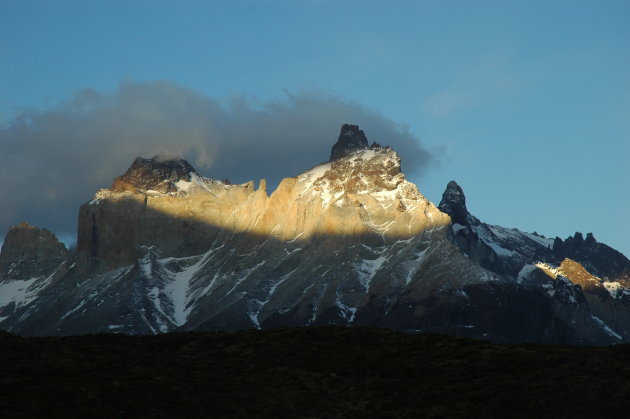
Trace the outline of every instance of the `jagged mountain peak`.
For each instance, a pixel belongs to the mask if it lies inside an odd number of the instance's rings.
[[[23,251],[27,248],[34,248],[47,245],[51,245],[60,249],[65,249],[65,247],[57,238],[54,234],[45,228],[41,229],[31,225],[24,221],[19,224],[11,227],[5,238],[2,248],[1,255],[6,255],[12,249]]]
[[[347,124],[343,124],[337,141],[333,146],[331,150],[330,159],[331,162],[344,157],[358,150],[367,149],[368,147],[368,141],[363,130],[360,130],[358,125]]]
[[[457,183],[457,182],[453,180],[448,183],[447,187],[442,196],[442,199],[438,207],[441,211],[450,215],[453,224],[468,225],[468,217],[469,213],[466,207],[466,201],[464,193],[461,187]]]
[[[181,180],[191,181],[191,175],[197,175],[197,170],[184,159],[180,157],[175,158],[166,156],[159,155],[148,159],[140,157],[136,158],[124,174],[114,179],[111,189],[112,192],[139,191],[147,191],[151,190],[164,193],[177,191],[175,183]]]
[[[32,276],[46,272],[52,267],[58,265],[60,261],[67,257],[68,251],[52,232],[31,225],[23,221],[20,225],[12,226],[6,236],[0,252],[0,279],[5,278],[12,279]]]
[[[406,180],[400,166],[400,157],[392,148],[379,146],[374,148],[357,150],[346,156],[318,166],[304,173],[297,178],[305,193],[309,190],[322,196],[326,203],[333,202],[344,196],[358,194],[369,194],[376,199],[405,199],[422,200],[426,199],[419,193],[416,186]]]
[[[588,233],[585,239],[581,232],[576,232],[573,236],[569,236],[564,241],[557,236],[553,243],[552,254],[558,261],[568,257],[582,263],[591,272],[602,277],[617,277],[630,278],[630,261],[620,252],[604,244],[597,241],[592,233]]]
[[[325,195],[368,193],[390,192],[399,188],[400,185],[408,183],[401,171],[400,158],[396,152],[388,146],[382,146],[374,141],[370,147],[364,132],[357,125],[345,124],[341,127],[339,138],[332,148],[330,161],[322,164],[302,174],[297,178],[302,180],[307,179],[308,186],[314,186],[316,191],[323,191]],[[414,184],[414,197],[418,195],[417,189]]]

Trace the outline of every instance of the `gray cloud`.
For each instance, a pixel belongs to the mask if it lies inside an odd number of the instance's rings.
[[[113,94],[105,94],[89,89],[77,91],[70,100],[53,109],[27,111],[0,129],[0,174],[4,180],[0,213],[0,233],[3,237],[9,226],[24,220],[63,235],[74,234],[79,204],[88,201],[98,188],[108,187],[114,177],[124,172],[136,156],[149,157],[158,154],[181,155],[191,162],[205,176],[237,182],[266,178],[270,185],[277,184],[281,178],[296,175],[328,159],[330,148],[335,141],[342,123],[359,124],[370,140],[390,145],[400,153],[406,174],[419,174],[435,160],[432,155],[403,125],[395,123],[378,112],[339,98],[319,93],[286,94],[283,100],[262,102],[246,97],[216,100],[168,82],[123,82]]]

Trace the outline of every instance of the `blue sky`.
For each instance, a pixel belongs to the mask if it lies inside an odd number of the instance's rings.
[[[429,168],[405,167],[406,156],[402,155],[404,170],[428,198],[437,204],[448,181],[454,178],[465,190],[470,211],[484,221],[563,238],[576,231],[593,232],[596,238],[630,255],[630,168],[630,1],[132,1],[1,1],[0,6],[0,120],[6,127],[24,112],[48,112],[75,99],[78,93],[90,88],[104,95],[114,94],[122,83],[165,81],[219,102],[234,103],[243,98],[264,108],[270,103],[285,103],[288,95],[325,95],[382,116],[434,153]],[[386,143],[388,138],[376,138],[366,129],[367,138]],[[90,196],[76,196],[78,203],[87,201]],[[332,145],[335,136],[323,140]]]

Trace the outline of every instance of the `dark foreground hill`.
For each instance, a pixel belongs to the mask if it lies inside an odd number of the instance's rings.
[[[433,335],[408,335],[388,330],[365,328],[324,327],[231,332],[169,334],[150,336],[99,335],[75,337],[22,338],[0,332],[0,417],[33,416],[102,417],[359,417],[624,417],[630,405],[630,346],[586,347],[523,345],[504,346],[463,338]]]

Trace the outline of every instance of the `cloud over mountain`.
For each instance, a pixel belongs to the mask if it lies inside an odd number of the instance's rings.
[[[283,177],[295,175],[327,159],[331,144],[335,141],[340,125],[346,122],[360,125],[365,131],[369,140],[391,145],[400,153],[406,173],[420,173],[433,162],[434,156],[404,126],[389,119],[378,112],[336,97],[316,92],[292,94],[287,92],[284,99],[264,102],[245,96],[227,99],[215,99],[168,82],[128,82],[122,82],[114,93],[104,93],[89,89],[76,91],[70,99],[54,108],[28,110],[0,129],[0,175],[6,180],[0,214],[0,234],[4,235],[8,226],[24,219],[59,233],[72,233],[76,227],[76,215],[79,204],[88,200],[98,188],[109,186],[113,177],[122,173],[136,156],[148,157],[159,154],[184,156],[206,176],[239,182],[266,177],[272,186]]]

